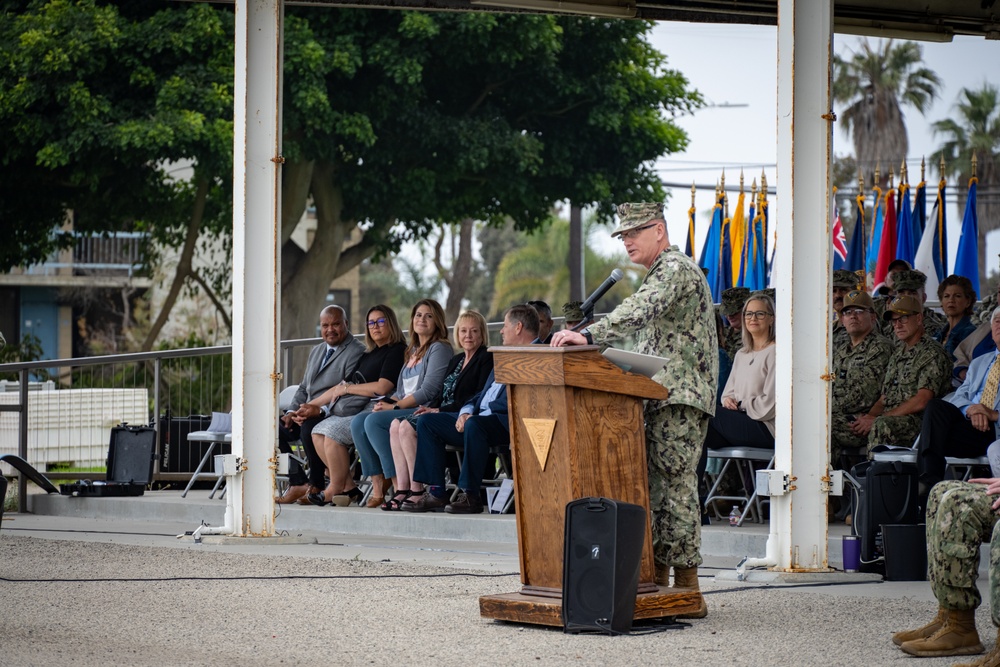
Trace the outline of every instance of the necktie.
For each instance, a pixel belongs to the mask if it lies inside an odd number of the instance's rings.
[[[328,347],[322,362],[321,364],[321,368],[325,366],[335,352],[335,348]]]
[[[980,403],[992,410],[994,406],[1000,384],[1000,356],[997,357],[987,375]]]

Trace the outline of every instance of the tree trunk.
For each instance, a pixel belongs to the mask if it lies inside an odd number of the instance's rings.
[[[435,250],[434,262],[439,274],[448,286],[448,293],[445,309],[446,320],[449,324],[455,322],[462,309],[462,304],[469,285],[473,258],[472,247],[474,232],[474,221],[470,218],[465,218],[459,225],[458,248],[457,254],[453,253],[451,270],[445,268],[441,259],[441,249],[444,236],[444,229]]]
[[[141,351],[149,351],[166,323],[184,284],[192,272],[192,259],[201,228],[209,186],[208,180],[200,179],[197,185],[193,211],[185,237],[185,241],[168,294],[156,319],[141,346]]]

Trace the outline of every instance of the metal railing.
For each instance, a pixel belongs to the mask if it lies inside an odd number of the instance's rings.
[[[72,251],[72,259],[69,263],[61,261],[59,252],[55,252],[43,262],[25,268],[24,273],[28,275],[51,275],[62,269],[71,269],[75,272],[88,273],[124,273],[131,277],[143,266],[142,247],[149,235],[141,232],[113,232],[101,234],[89,234],[70,232],[77,239]]]

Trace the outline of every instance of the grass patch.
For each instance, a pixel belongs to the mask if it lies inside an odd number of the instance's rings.
[[[76,466],[69,464],[56,464],[50,466],[45,474],[57,488],[60,484],[78,481],[78,478],[69,479],[57,477],[59,473],[95,473],[106,474],[106,466]]]
[[[18,495],[17,491],[18,487],[18,481],[14,479],[9,479],[6,493],[3,499],[3,512],[18,512],[18,507],[17,503],[18,499]]]

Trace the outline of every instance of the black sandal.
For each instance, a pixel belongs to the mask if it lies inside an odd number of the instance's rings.
[[[392,497],[381,505],[381,509],[384,511],[400,511],[404,502],[414,494],[408,490],[401,490],[395,492]]]

